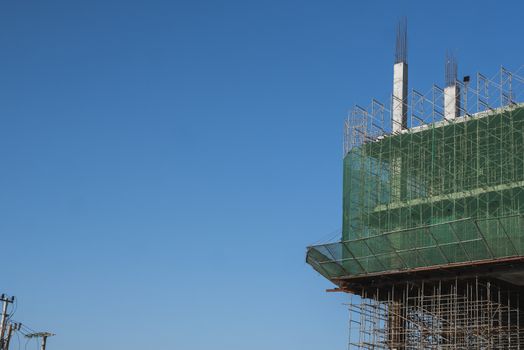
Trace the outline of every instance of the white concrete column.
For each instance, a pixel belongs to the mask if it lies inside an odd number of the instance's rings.
[[[392,129],[393,133],[398,133],[402,130],[407,128],[407,108],[408,68],[407,63],[403,62],[394,64],[393,92],[392,111]]]
[[[460,116],[460,90],[458,85],[454,84],[449,86],[444,89],[444,116],[446,120],[451,120]]]

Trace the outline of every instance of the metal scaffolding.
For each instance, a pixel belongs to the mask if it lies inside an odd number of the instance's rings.
[[[434,85],[425,93],[412,89],[408,92],[407,23],[403,18],[397,26],[392,92],[387,103],[373,99],[368,107],[356,106],[350,110],[344,129],[343,154],[344,158],[342,238],[339,242],[309,246],[305,260],[318,272],[338,286],[332,290],[351,293],[349,349],[430,350],[459,350],[524,349],[523,316],[520,312],[524,287],[524,66],[513,72],[502,67],[492,78],[480,73],[458,79],[457,59],[448,51],[445,62],[445,88]]]
[[[360,296],[353,296],[349,304],[350,318],[350,330],[349,349],[395,349],[399,350],[450,349],[520,349],[524,342],[521,314],[519,309],[520,297],[518,292],[490,281],[472,279],[470,280],[432,281],[392,285],[387,288],[364,290]]]
[[[489,77],[479,72],[473,77],[465,76],[460,80],[454,80],[453,85],[459,86],[461,103],[459,107],[460,116],[467,120],[482,112],[489,112],[509,106],[515,105],[517,100],[524,101],[524,65],[513,72],[501,66],[496,75]],[[354,147],[358,147],[369,141],[376,141],[392,134],[392,116],[394,107],[403,108],[394,103],[395,96],[391,95],[387,104],[373,98],[367,107],[356,105],[350,109],[344,127],[344,157]],[[446,119],[444,111],[445,89],[435,84],[428,91],[424,93],[412,88],[404,104],[408,111],[408,122],[407,129],[403,129],[400,133],[416,132],[422,129],[441,126],[453,122],[463,123],[464,119],[456,120]],[[452,76],[456,78],[456,61],[448,57],[452,65],[451,74],[446,75],[446,85],[452,85],[450,80]]]
[[[435,86],[425,95],[412,90],[407,103],[408,128],[394,132],[391,115],[395,112],[373,99],[369,108],[354,107],[345,123],[343,217],[342,240],[338,243],[308,247],[307,260],[316,270],[329,279],[395,271],[496,260],[524,256],[524,104],[518,104],[517,100],[524,101],[524,79],[518,72],[512,73],[502,67],[497,75],[490,79],[479,73],[472,81],[468,76],[455,84],[460,92],[459,117],[446,118],[444,109],[445,89]]]

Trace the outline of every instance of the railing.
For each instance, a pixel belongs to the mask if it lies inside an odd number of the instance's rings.
[[[464,117],[471,117],[475,114],[515,105],[517,101],[524,101],[524,65],[513,72],[501,67],[495,75],[488,77],[480,73],[473,76],[471,81],[455,81],[460,93],[459,116]],[[392,134],[391,116],[395,97],[390,95],[386,104],[374,99],[368,105],[362,106],[356,105],[350,109],[344,127],[343,155],[345,156],[353,147],[357,147],[367,142],[379,139],[384,136]],[[445,90],[434,84],[429,90],[423,93],[413,89],[409,92],[405,107],[407,111],[407,121],[409,132],[430,127],[442,122],[460,122],[461,117],[453,120],[446,120],[444,116],[444,100]]]

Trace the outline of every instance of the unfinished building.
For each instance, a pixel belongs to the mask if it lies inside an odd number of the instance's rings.
[[[524,348],[524,309],[523,291],[524,283],[524,104],[517,102],[524,93],[524,78],[504,68],[492,77],[478,74],[457,79],[457,63],[450,53],[445,58],[445,88],[434,85],[426,94],[408,88],[407,33],[405,20],[397,28],[393,89],[390,102],[386,104],[373,99],[367,108],[356,106],[351,110],[345,125],[342,236],[340,241],[308,247],[306,261],[317,271],[336,285],[336,290],[351,294],[349,349],[517,349]]]

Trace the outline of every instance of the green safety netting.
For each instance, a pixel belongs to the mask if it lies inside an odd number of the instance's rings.
[[[503,109],[411,129],[396,135],[388,135],[365,142],[349,150],[344,159],[343,212],[342,238],[341,242],[309,247],[306,261],[327,278],[354,276],[383,272],[504,258],[524,255],[523,247],[524,181],[524,107],[512,106]]]
[[[524,256],[524,217],[520,215],[483,219],[464,219],[417,228],[387,232],[374,236],[309,247],[307,254],[307,261],[316,270],[328,279],[363,275],[373,273],[391,271],[400,271],[431,266],[444,265],[520,256]]]

